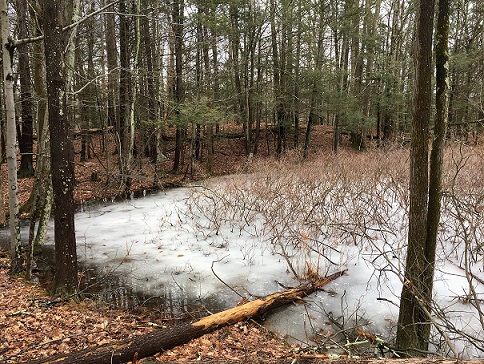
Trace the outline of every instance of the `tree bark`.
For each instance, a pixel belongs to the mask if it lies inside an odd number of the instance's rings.
[[[184,344],[207,333],[211,332],[219,328],[265,314],[271,310],[296,301],[320,289],[346,272],[341,270],[315,283],[302,285],[298,287],[269,295],[262,299],[258,299],[230,309],[205,317],[194,323],[181,325],[168,329],[158,330],[142,335],[110,344],[90,348],[69,354],[32,361],[28,364],[54,363],[58,364],[63,363],[89,364],[93,363],[102,364],[114,364],[132,361],[135,356],[139,359],[153,355],[161,351],[170,349],[176,346]]]
[[[132,151],[130,148],[130,130],[129,123],[130,119],[131,91],[130,89],[131,83],[129,38],[130,36],[130,24],[127,16],[128,10],[127,5],[125,0],[119,1],[119,51],[120,55],[119,92],[119,123],[118,127],[119,143],[119,153],[121,172],[122,186],[126,194],[131,189],[131,166],[128,164],[131,159]]]
[[[428,314],[432,298],[432,287],[427,287],[428,279],[424,276],[430,273],[427,267],[426,247],[427,233],[428,203],[428,153],[429,121],[431,117],[432,93],[431,85],[432,73],[432,42],[434,7],[433,0],[420,0],[417,7],[416,72],[415,108],[412,124],[412,134],[410,154],[410,200],[408,242],[404,282],[402,290],[398,323],[396,343],[397,348],[403,351],[401,355],[412,356],[422,356],[428,349],[430,330],[430,326]]]
[[[337,93],[342,97],[348,92],[348,79],[349,57],[350,51],[348,30],[340,31],[336,26],[333,30],[333,34],[335,51],[335,59],[338,65]],[[334,127],[332,149],[333,153],[338,153],[340,142],[340,135],[342,112],[337,109],[334,121]],[[350,0],[345,2],[344,7],[344,17],[347,19],[350,5]],[[338,1],[335,1],[333,10],[334,16],[338,16],[339,11]],[[340,37],[341,39],[341,50],[339,47]]]
[[[33,161],[33,115],[32,92],[29,53],[28,44],[23,44],[18,48],[19,53],[18,66],[20,79],[21,95],[21,107],[22,123],[19,129],[19,148],[21,156],[21,161],[18,175],[20,178],[33,176],[34,172]],[[18,17],[19,38],[28,38],[27,19],[28,10],[27,9],[27,0],[17,0],[16,5]]]
[[[176,106],[175,113],[179,113],[180,106],[184,99],[183,78],[182,79],[183,71],[183,31],[184,9],[184,0],[175,0],[172,6],[172,25],[174,37],[174,51],[175,81],[173,85],[173,95]],[[176,140],[174,161],[173,168],[173,173],[178,173],[181,162],[184,130],[180,125],[177,125],[176,130]]]
[[[66,98],[62,64],[66,43],[66,36],[62,29],[62,0],[45,0],[43,4],[44,18],[44,37],[47,80],[47,90],[49,118],[48,116],[51,137],[55,142],[50,143],[54,212],[55,258],[56,263],[55,282],[55,291],[59,294],[70,294],[76,292],[78,286],[77,273],[77,260],[74,218],[73,184],[74,180],[73,159],[73,149],[72,142],[69,137],[69,129],[68,120],[64,112]]]
[[[34,183],[31,194],[28,201],[22,206],[22,210],[30,212],[30,222],[28,250],[26,256],[26,275],[28,279],[31,273],[33,253],[40,248],[44,241],[47,231],[48,223],[51,216],[52,200],[52,182],[50,172],[50,135],[48,123],[46,80],[44,52],[44,45],[42,41],[33,42],[33,52],[37,55],[32,61],[33,87],[34,91],[38,98],[37,109],[37,135],[36,158],[34,178]],[[36,25],[33,30],[33,34],[34,38],[43,33],[43,24],[41,11],[36,10],[41,8],[38,2],[31,2],[30,13],[31,18],[35,20]],[[38,220],[37,232],[35,232],[37,220]]]
[[[441,214],[442,196],[443,160],[448,113],[449,55],[448,39],[449,35],[449,0],[438,0],[438,12],[435,38],[437,43],[435,48],[436,56],[436,111],[432,147],[430,155],[428,211],[427,216],[427,230],[425,250],[425,270],[423,276],[423,284],[427,291],[426,293],[429,300],[431,300],[434,280],[435,260],[437,241],[437,237]]]
[[[116,107],[118,104],[118,97],[116,91],[118,87],[117,76],[118,71],[117,68],[118,64],[116,44],[116,31],[114,6],[104,14],[106,34],[105,32],[106,51],[108,78],[107,101],[107,126],[115,127],[118,123]],[[108,4],[108,0],[104,1]]]
[[[14,88],[14,75],[12,67],[13,55],[15,47],[9,33],[9,23],[7,5],[6,0],[0,0],[0,20],[2,31],[2,46],[3,76],[6,114],[7,127],[6,144],[6,152],[8,172],[9,217],[10,235],[10,243],[11,273],[16,274],[22,269],[20,232],[19,219],[18,194],[16,154],[16,136],[15,113]]]
[[[134,24],[134,33],[135,39],[134,39],[133,64],[133,68],[130,87],[131,94],[129,112],[129,152],[127,155],[127,164],[131,170],[132,167],[135,148],[135,106],[138,95],[137,91],[138,89],[138,81],[139,77],[138,73],[139,65],[139,55],[141,42],[140,29],[140,17],[135,17]],[[140,14],[140,0],[135,0],[132,5],[135,7],[135,13]],[[132,177],[129,177],[129,185],[127,185],[130,189]],[[137,157],[141,158],[142,153],[138,153]]]
[[[157,130],[159,127],[157,117],[158,112],[157,107],[155,87],[155,77],[153,63],[153,48],[152,35],[150,32],[149,18],[141,18],[142,23],[141,28],[144,52],[144,60],[146,64],[146,88],[148,93],[147,97],[148,107],[148,122],[146,138],[145,155],[149,157],[151,162],[155,165],[158,161],[157,148]]]

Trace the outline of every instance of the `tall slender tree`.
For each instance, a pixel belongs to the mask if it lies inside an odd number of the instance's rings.
[[[31,77],[29,53],[30,44],[26,43],[18,46],[18,64],[21,93],[21,125],[19,125],[19,147],[21,158],[20,167],[17,174],[20,178],[33,176],[34,172],[33,159],[33,107],[32,100],[33,96],[31,82]],[[28,24],[28,8],[26,0],[16,0],[16,5],[18,24],[18,38],[24,39],[29,37]]]
[[[5,104],[7,124],[6,147],[6,152],[8,172],[9,208],[10,244],[11,268],[11,273],[18,273],[22,268],[20,231],[19,218],[18,195],[17,173],[16,136],[15,113],[14,86],[14,74],[12,66],[15,47],[13,40],[9,33],[9,24],[7,3],[6,0],[0,0],[0,19],[2,46],[3,75]]]
[[[183,41],[184,7],[184,0],[175,0],[172,5],[172,18],[171,16],[174,41],[174,81],[172,85],[173,89],[173,95],[175,106],[175,113],[179,113],[180,107],[184,99],[183,76]],[[177,125],[176,128],[175,153],[173,167],[173,172],[178,172],[180,166],[182,154],[182,148],[184,133],[184,129],[181,125]]]
[[[107,125],[114,128],[117,124],[117,114],[116,107],[118,104],[118,99],[116,90],[117,88],[117,78],[116,80],[118,62],[116,44],[116,31],[114,7],[114,4],[111,9],[104,14],[106,34],[105,34],[107,66],[108,77],[107,114]],[[110,1],[109,0],[105,0],[106,4]]]
[[[130,63],[131,55],[130,45],[131,23],[128,13],[128,8],[126,0],[120,0],[118,4],[119,12],[119,51],[120,55],[119,90],[119,123],[117,127],[118,131],[119,139],[121,179],[123,188],[126,192],[130,190],[132,180],[130,163],[132,156],[130,128],[131,86],[131,67]]]
[[[344,98],[348,91],[348,73],[349,63],[350,47],[348,26],[345,24],[340,31],[339,26],[333,26],[333,33],[335,56],[335,61],[337,65],[337,82],[336,93],[339,98]],[[334,153],[338,152],[340,144],[340,136],[343,113],[341,110],[336,110],[335,113],[332,149]],[[352,0],[345,0],[343,14],[343,19],[349,18],[349,15],[352,4]],[[333,15],[336,21],[340,13],[338,1],[332,1]]]
[[[151,161],[156,165],[158,157],[157,152],[157,146],[158,142],[157,137],[157,126],[156,124],[158,112],[158,105],[156,101],[155,83],[156,75],[154,74],[153,55],[154,51],[153,46],[152,34],[150,32],[150,24],[148,14],[141,19],[141,36],[143,43],[143,61],[144,59],[146,69],[144,74],[147,94],[146,93],[148,111],[147,116],[146,134],[145,155],[150,157]]]

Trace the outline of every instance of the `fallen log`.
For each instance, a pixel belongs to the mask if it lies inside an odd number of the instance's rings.
[[[303,285],[267,296],[203,318],[193,323],[180,325],[167,329],[161,329],[142,335],[103,345],[88,348],[68,354],[58,355],[27,362],[29,364],[73,363],[80,364],[111,364],[124,363],[130,361],[134,358],[141,359],[186,343],[205,334],[213,331],[219,328],[252,318],[265,315],[269,311],[300,299],[320,289],[346,272],[341,271],[330,275],[319,281]]]

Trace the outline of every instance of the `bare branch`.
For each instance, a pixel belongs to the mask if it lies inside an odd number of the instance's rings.
[[[81,19],[63,28],[63,31],[67,31],[72,29],[86,21],[92,17],[96,15],[119,2],[119,0],[116,0],[95,11],[87,15]],[[44,38],[44,34],[39,36],[26,38],[18,40],[13,40],[13,44],[15,48],[16,47],[20,45],[31,43],[45,39]]]

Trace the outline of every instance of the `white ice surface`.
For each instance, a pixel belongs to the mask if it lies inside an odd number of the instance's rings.
[[[261,296],[281,289],[280,285],[293,286],[297,284],[282,255],[275,254],[268,240],[249,232],[245,229],[239,230],[229,226],[213,227],[202,217],[196,222],[189,218],[186,201],[191,195],[190,188],[180,188],[161,192],[143,198],[85,208],[82,212],[77,213],[75,222],[79,261],[85,266],[95,265],[105,272],[114,272],[124,277],[133,284],[135,290],[140,290],[148,295],[161,296],[168,295],[182,299],[199,299],[201,303],[207,298],[219,295],[218,303],[227,308],[233,306],[240,298],[229,290],[214,274],[243,295]],[[347,274],[328,285],[327,290],[313,295],[306,305],[294,304],[270,316],[266,323],[268,327],[281,333],[306,342],[313,331],[322,332],[329,329],[326,318],[329,311],[335,318],[344,315],[352,319],[352,324],[363,324],[382,337],[389,338],[396,324],[401,283],[395,274],[378,272],[375,267],[383,268],[389,263],[377,258],[377,251],[371,248],[365,250],[348,243],[329,258],[335,261],[344,263],[340,266],[330,266],[328,273],[347,268]],[[482,335],[482,328],[470,309],[454,299],[468,290],[468,284],[461,270],[441,260],[437,265],[434,291],[436,298],[442,306],[451,307],[460,326],[470,326],[473,332]],[[379,245],[381,249],[395,248],[399,243],[388,241]],[[48,232],[48,241],[53,242],[53,228]],[[395,239],[404,239],[405,230],[399,235],[395,235]],[[395,219],[403,220],[396,207]],[[477,285],[480,294],[484,295],[484,286]],[[473,356],[478,354],[471,350],[467,354]],[[459,350],[465,349],[461,342]]]

